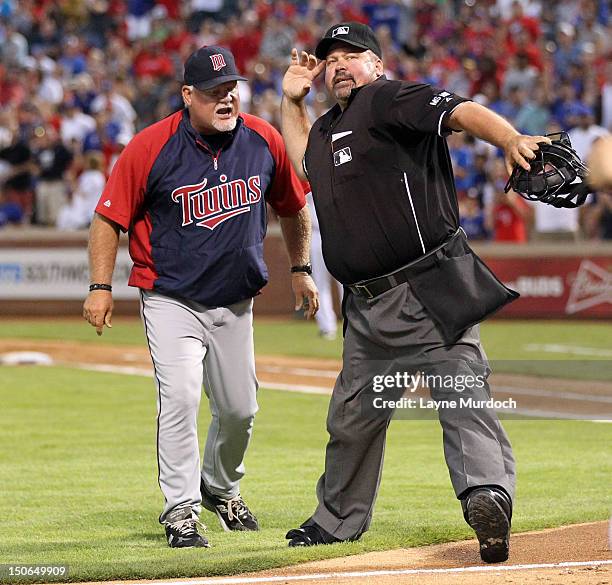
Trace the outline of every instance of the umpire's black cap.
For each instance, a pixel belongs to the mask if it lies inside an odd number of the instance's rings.
[[[197,50],[189,56],[185,63],[184,72],[184,84],[193,86],[200,90],[205,90],[210,89],[218,85],[231,81],[248,80],[240,75],[237,69],[233,55],[229,49],[218,46],[206,46]]]
[[[337,24],[328,29],[324,36],[319,42],[315,50],[315,56],[319,59],[325,59],[331,45],[336,42],[342,42],[363,49],[369,49],[380,58],[382,58],[382,52],[378,41],[372,29],[368,26],[358,22],[351,21]]]

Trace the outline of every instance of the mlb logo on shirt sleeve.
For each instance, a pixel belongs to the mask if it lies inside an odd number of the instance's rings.
[[[442,91],[434,96],[428,104],[432,106],[436,106],[444,99],[446,103],[447,102],[451,101],[453,96],[452,95],[452,94],[446,91]]]
[[[209,56],[212,62],[213,68],[215,71],[219,71],[221,69],[226,66],[225,59],[224,61],[224,56],[221,54],[214,54]]]
[[[333,153],[334,166],[339,166],[351,161],[352,159],[352,155],[350,147],[345,147]]]

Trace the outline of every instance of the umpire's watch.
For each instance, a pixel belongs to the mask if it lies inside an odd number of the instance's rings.
[[[303,265],[292,266],[290,270],[292,274],[293,273],[304,273],[308,275],[312,275],[312,265],[309,263],[307,263]]]

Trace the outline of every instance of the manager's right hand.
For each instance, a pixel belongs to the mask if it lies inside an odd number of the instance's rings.
[[[88,294],[83,306],[83,316],[92,326],[96,328],[97,335],[102,336],[104,325],[112,329],[111,321],[113,308],[113,300],[111,291],[95,290]]]

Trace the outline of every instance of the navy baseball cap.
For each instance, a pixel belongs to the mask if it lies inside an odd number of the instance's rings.
[[[184,84],[193,86],[200,90],[206,90],[230,81],[246,81],[247,79],[239,74],[232,54],[227,48],[216,46],[206,46],[197,50],[189,56],[185,63],[184,70]]]
[[[337,42],[342,42],[366,50],[368,49],[375,53],[379,58],[382,58],[382,52],[378,41],[372,29],[368,26],[358,22],[351,21],[337,24],[328,29],[328,30],[316,46],[315,55],[318,59],[325,59],[331,45]]]

